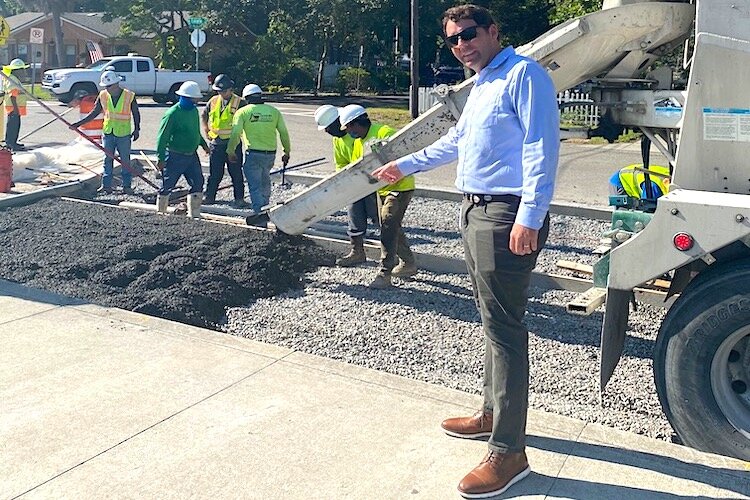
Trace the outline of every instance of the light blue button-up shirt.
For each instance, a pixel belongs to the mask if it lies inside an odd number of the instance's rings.
[[[543,68],[536,62],[516,54],[515,50],[509,46],[496,55],[488,65],[480,71],[458,122],[439,140],[422,150],[397,160],[398,168],[406,175],[427,170],[458,160],[456,186],[460,192],[474,194],[510,194],[520,196],[521,201],[515,222],[532,229],[539,229],[543,225],[553,194],[559,154],[559,115],[554,84]]]

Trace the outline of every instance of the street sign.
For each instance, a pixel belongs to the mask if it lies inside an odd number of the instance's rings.
[[[207,21],[205,18],[199,17],[192,17],[188,19],[188,24],[191,29],[200,29],[205,25]]]
[[[195,47],[198,48],[202,47],[205,43],[206,39],[206,35],[204,31],[199,29],[195,29],[197,30],[192,31],[190,37],[191,44]]]
[[[0,46],[5,46],[10,34],[10,27],[4,17],[0,17]]]
[[[31,28],[30,31],[30,40],[29,40],[31,44],[44,44],[44,29],[40,28]]]

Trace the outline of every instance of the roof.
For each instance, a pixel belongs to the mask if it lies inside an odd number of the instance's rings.
[[[110,22],[105,22],[103,19],[104,14],[100,12],[88,13],[74,13],[68,12],[62,14],[63,24],[66,22],[91,32],[105,39],[119,38],[122,19],[114,19]],[[35,26],[51,18],[51,14],[47,14],[39,12],[27,12],[5,18],[10,28],[11,35],[24,30]],[[153,38],[153,34],[134,33],[135,35],[145,38]]]

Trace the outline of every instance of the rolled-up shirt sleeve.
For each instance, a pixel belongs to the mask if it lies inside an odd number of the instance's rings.
[[[419,172],[430,170],[454,161],[458,158],[458,135],[455,125],[443,136],[432,144],[419,151],[405,156],[396,160],[399,170],[406,176]]]

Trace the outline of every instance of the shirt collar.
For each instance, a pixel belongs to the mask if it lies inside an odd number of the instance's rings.
[[[499,67],[511,57],[516,54],[515,49],[511,46],[506,46],[491,60],[487,66],[480,71],[479,75],[478,80],[482,80],[482,77],[491,72]]]

